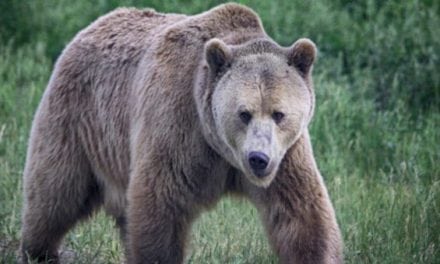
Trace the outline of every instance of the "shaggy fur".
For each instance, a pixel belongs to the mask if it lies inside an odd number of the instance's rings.
[[[201,211],[213,205],[223,194],[231,192],[248,197],[259,208],[272,245],[282,263],[342,263],[341,240],[333,209],[325,187],[314,160],[307,127],[313,113],[314,99],[311,72],[316,53],[315,45],[308,40],[299,40],[290,48],[281,48],[267,36],[257,15],[248,8],[234,4],[226,4],[196,16],[157,13],[151,10],[119,9],[101,18],[79,33],[60,56],[33,122],[24,176],[24,204],[21,249],[24,263],[29,259],[57,261],[59,245],[64,235],[80,220],[88,217],[101,206],[114,217],[120,229],[128,263],[183,263],[185,242],[192,222]],[[247,163],[247,153],[255,150],[267,153],[271,157],[266,176],[262,178],[252,174]],[[236,111],[242,108],[252,111],[252,121],[247,125],[241,122]],[[275,122],[271,118],[272,112],[280,109],[286,112],[283,120]]]

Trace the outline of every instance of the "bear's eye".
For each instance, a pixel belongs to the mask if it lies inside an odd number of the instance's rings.
[[[252,115],[247,111],[244,111],[239,113],[239,116],[242,122],[247,125],[247,123],[248,125],[251,119],[252,119]]]
[[[272,115],[273,120],[278,124],[279,123],[283,120],[284,116],[285,116],[284,113],[280,112],[274,112]]]

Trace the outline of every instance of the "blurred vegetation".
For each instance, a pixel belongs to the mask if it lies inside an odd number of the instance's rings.
[[[440,133],[440,2],[433,0],[386,1],[372,0],[359,1],[337,0],[300,1],[296,0],[257,1],[244,0],[239,2],[251,7],[259,14],[269,35],[282,45],[288,46],[301,36],[314,40],[321,51],[314,72],[317,108],[311,131],[315,154],[335,206],[345,241],[345,252],[347,263],[437,263],[440,258]],[[172,0],[162,1],[120,0],[75,1],[61,0],[32,0],[26,1],[0,0],[0,263],[14,263],[14,253],[19,241],[21,198],[21,177],[26,151],[26,143],[33,115],[51,72],[53,64],[65,46],[76,33],[98,17],[119,6],[152,7],[161,12],[196,14],[223,2],[211,0]],[[188,258],[189,263],[268,263],[275,262],[259,223],[256,210],[247,203],[224,199],[215,210],[202,216],[195,226],[192,240],[193,248]],[[109,219],[100,213],[96,220],[80,227],[66,237],[66,245],[80,255],[76,263],[113,263],[121,260],[122,250]]]

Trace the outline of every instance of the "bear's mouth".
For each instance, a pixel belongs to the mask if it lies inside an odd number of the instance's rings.
[[[253,176],[259,179],[263,179],[271,175],[273,171],[273,162],[269,163],[266,169],[262,170],[249,170],[251,171]]]
[[[243,172],[246,176],[247,179],[256,186],[265,187],[269,186],[276,174],[276,165],[274,162],[270,162],[267,167],[263,170],[258,170],[256,171],[252,169],[249,165],[244,166],[244,168]]]

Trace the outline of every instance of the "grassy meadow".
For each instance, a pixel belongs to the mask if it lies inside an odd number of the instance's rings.
[[[440,1],[431,0],[387,1],[371,0],[359,1],[337,0],[302,1],[298,0],[256,1],[244,0],[239,2],[252,7],[260,16],[269,35],[286,47],[300,37],[308,37],[315,41],[320,51],[314,74],[317,103],[315,116],[310,128],[316,158],[330,193],[344,238],[346,263],[440,263]],[[21,180],[29,131],[33,115],[50,76],[55,61],[62,49],[79,30],[101,15],[119,6],[152,7],[161,12],[195,14],[221,3],[223,1],[183,0],[150,1],[122,0],[77,1],[63,0],[36,0],[28,1],[0,0],[0,263],[15,263],[15,252],[19,244],[22,197]],[[278,263],[269,247],[256,210],[245,200],[224,198],[213,211],[204,214],[194,225],[187,259],[187,263]],[[119,263],[123,258],[123,251],[113,221],[100,212],[90,221],[80,225],[66,236],[64,246],[75,253],[73,263]]]

